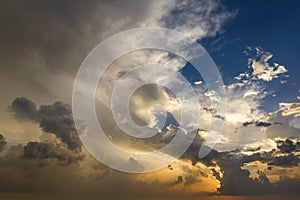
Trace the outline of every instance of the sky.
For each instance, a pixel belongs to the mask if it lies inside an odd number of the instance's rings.
[[[295,1],[263,1],[213,0],[207,1],[187,0],[147,1],[129,0],[125,3],[120,0],[81,1],[61,0],[44,1],[30,0],[26,1],[2,0],[0,4],[0,137],[0,197],[28,199],[76,197],[82,199],[215,199],[272,199],[276,198],[295,199],[299,198],[300,174],[300,90],[298,49],[300,28],[299,4]],[[80,130],[76,129],[72,93],[76,75],[86,57],[100,43],[114,35],[131,28],[159,27],[176,30],[203,46],[214,62],[224,83],[220,91],[226,91],[226,105],[220,109],[217,105],[224,105],[225,99],[219,91],[212,89],[189,61],[174,53],[156,49],[142,49],[119,56],[108,67],[102,75],[96,90],[95,106],[97,119],[110,142],[129,152],[152,152],[185,135],[194,135],[192,143],[180,157],[166,151],[153,158],[151,165],[137,158],[118,155],[116,162],[123,162],[134,170],[146,171],[163,160],[172,162],[156,171],[144,173],[131,173],[119,171],[98,160],[96,154],[98,146],[88,146]],[[136,45],[145,38],[155,43],[155,35],[135,37],[128,35],[94,59],[101,62],[123,48]],[[128,100],[130,115],[135,123],[150,128],[141,130],[134,125],[119,127],[124,121],[122,110],[126,108],[126,91],[139,82],[166,84],[174,89],[148,84],[137,89]],[[147,134],[150,129],[158,132],[154,136],[145,140],[132,137]],[[167,41],[174,44],[178,51],[182,41],[172,37]],[[211,151],[204,157],[199,157],[198,152],[204,146]],[[111,96],[120,80],[123,91],[119,89],[113,101]],[[89,92],[89,79],[79,83]],[[216,130],[210,124],[220,122],[223,128]],[[119,124],[114,115],[117,110],[121,120]],[[105,142],[99,141],[100,149],[106,147]],[[188,92],[187,87],[195,91],[195,97]],[[113,147],[108,147],[107,154],[114,151]],[[89,105],[82,103],[83,112]],[[191,55],[190,59],[195,59],[200,55]],[[134,71],[136,65],[144,67]],[[126,130],[131,130],[133,135],[128,135]],[[91,140],[93,145],[98,140]],[[150,62],[153,67],[145,65]],[[184,111],[187,115],[179,115]],[[182,144],[177,144],[180,150]]]

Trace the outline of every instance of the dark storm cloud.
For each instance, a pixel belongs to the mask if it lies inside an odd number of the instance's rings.
[[[275,157],[267,164],[272,165],[284,167],[298,166],[300,159],[299,161],[299,157],[292,154],[291,155]]]
[[[204,163],[208,166],[215,167],[217,164],[221,168],[223,175],[222,177],[215,169],[211,170],[214,175],[220,182],[221,186],[219,190],[220,194],[235,195],[244,195],[248,194],[255,195],[270,193],[271,183],[269,183],[264,174],[260,175],[259,179],[253,179],[249,177],[250,173],[249,171],[241,168],[245,162],[250,162],[260,158],[260,155],[249,158],[241,157],[237,157],[234,151],[230,152],[219,152],[213,149],[210,152],[207,156],[201,159],[198,158],[199,144],[193,144],[184,156],[186,158],[190,157],[191,161],[192,159],[194,163],[200,162]]]
[[[268,169],[271,170],[273,166],[278,166],[283,168],[287,168],[299,166],[299,156],[294,154],[295,152],[299,151],[299,142],[288,138],[276,141],[277,143],[277,148],[266,152],[260,152],[249,155],[243,155],[240,150],[236,150],[225,152],[219,152],[213,149],[210,152],[206,157],[199,159],[198,157],[198,153],[203,142],[203,139],[197,136],[194,142],[185,153],[182,158],[191,160],[193,164],[200,162],[208,166],[214,167],[217,165],[221,168],[223,175],[222,177],[214,168],[212,171],[215,177],[220,181],[221,185],[219,191],[221,194],[236,195],[251,195],[274,194],[285,194],[287,190],[288,192],[300,194],[298,190],[297,190],[300,179],[294,178],[294,179],[286,177],[283,174],[280,180],[277,184],[271,183],[262,171],[257,171],[258,178],[250,178],[250,172],[246,169],[241,168],[246,164],[257,161],[268,164]],[[285,184],[289,185],[288,191],[285,185]]]
[[[9,109],[12,113],[17,119],[30,120],[39,124],[43,131],[55,134],[63,142],[67,144],[69,148],[73,150],[81,147],[82,144],[76,131],[72,115],[72,111],[70,105],[64,103],[60,101],[58,101],[51,105],[41,105],[39,109],[37,109],[35,103],[29,99],[25,97],[17,97],[12,103]]]
[[[292,193],[300,193],[297,189],[300,179],[294,178],[289,178],[283,175],[277,184],[271,183],[263,171],[257,171],[257,178],[250,177],[250,173],[246,168],[242,168],[248,163],[258,161],[262,163],[267,164],[267,168],[271,171],[274,166],[289,170],[289,168],[299,166],[299,156],[293,153],[298,151],[298,146],[300,143],[294,139],[283,139],[275,141],[277,143],[277,147],[269,151],[261,151],[260,147],[247,149],[247,151],[253,151],[252,155],[246,155],[239,149],[226,152],[218,152],[217,150],[211,149],[210,153],[206,157],[199,159],[198,155],[201,145],[203,145],[204,138],[202,138],[197,134],[194,141],[185,153],[180,157],[183,159],[187,159],[191,161],[194,166],[199,162],[213,168],[212,172],[216,178],[220,181],[221,185],[219,191],[221,194],[236,195],[252,195],[275,194],[285,194],[286,190],[284,185],[285,183],[289,184],[289,191]],[[169,141],[172,137],[161,138],[155,138],[162,143]],[[220,166],[223,176],[221,176],[213,167]],[[193,177],[181,177],[185,180],[193,181]],[[174,171],[172,165],[168,165],[169,171]],[[181,182],[176,180],[175,180],[173,184]]]
[[[25,97],[19,97],[14,100],[9,108],[10,110],[13,114],[16,119],[23,120],[37,120],[38,118],[38,114],[37,109],[35,103]]]
[[[80,168],[78,163],[76,162],[80,160],[80,155],[79,155],[65,147],[54,147],[53,144],[49,144],[50,146],[45,145],[45,143],[36,143],[28,143],[25,147],[20,144],[11,146],[6,150],[6,154],[0,157],[0,175],[1,179],[0,184],[0,193],[5,192],[9,192],[13,193],[20,192],[46,192],[50,193],[54,191],[58,192],[72,186],[72,182],[68,179],[74,179],[76,183],[80,182],[79,179],[75,178]]]
[[[79,153],[75,153],[66,148],[65,149],[62,145],[50,143],[40,142],[28,142],[24,147],[22,158],[26,159],[37,160],[41,160],[53,158],[58,160],[58,164],[61,165],[67,165],[73,163],[75,163],[82,160],[84,158]]]
[[[289,138],[285,138],[287,139],[280,139],[275,141],[277,144],[277,148],[270,151],[267,151],[255,153],[251,155],[245,155],[240,159],[242,164],[256,161],[260,161],[264,163],[266,163],[270,166],[274,165],[284,167],[298,166],[300,163],[299,155],[295,154],[300,151],[300,143],[298,140],[294,139],[295,141]]]
[[[122,0],[92,0],[88,1],[80,0],[76,1],[68,0],[47,0],[43,1],[35,0],[20,1],[16,0],[1,0],[0,6],[0,85],[10,85],[4,89],[3,94],[4,98],[0,98],[0,104],[3,105],[7,104],[9,100],[19,95],[25,96],[29,95],[44,102],[48,100],[62,99],[69,103],[74,78],[79,66],[90,51],[103,40],[118,32],[131,28],[137,27],[140,22],[145,20],[149,6],[152,2],[150,1],[128,0],[125,4]]]
[[[0,152],[4,149],[7,143],[5,140],[5,137],[4,136],[0,134]]]
[[[253,121],[245,122],[244,121],[243,126],[248,126],[253,125],[259,127],[267,127],[273,125],[271,123],[267,122],[260,121],[254,120]]]
[[[295,142],[288,138],[284,140],[279,140],[275,141],[277,142],[277,148],[280,149],[281,153],[290,153],[295,152],[300,150],[300,143],[299,141]]]
[[[285,167],[298,166],[300,160],[298,155],[293,154],[283,155],[277,155],[278,151],[277,153],[274,149],[273,151],[260,153],[256,153],[250,156],[244,156],[242,159],[243,163],[246,163],[256,161],[261,161],[262,163],[266,163],[270,166],[276,165],[275,166]]]
[[[286,194],[288,190],[292,194],[299,194],[298,185],[300,183],[300,179],[293,179],[286,177],[282,176],[280,181],[276,184],[272,184],[268,179],[266,175],[261,171],[257,171],[258,178],[250,178],[250,172],[246,169],[242,169],[242,166],[248,162],[259,161],[266,162],[270,165],[278,165],[284,167],[296,166],[295,157],[291,155],[287,156],[274,157],[272,156],[273,152],[266,152],[262,154],[257,153],[250,156],[239,157],[235,153],[231,152],[222,152],[212,151],[204,161],[205,163],[209,164],[214,160],[221,168],[223,174],[222,178],[215,169],[213,172],[214,176],[220,181],[221,185],[219,191],[221,194],[232,195],[255,195],[278,194]],[[287,191],[285,184],[289,184],[289,188]],[[203,162],[202,160],[199,161]]]
[[[147,7],[148,3],[135,0],[131,0],[124,4],[123,1],[117,0],[108,1],[102,0],[91,0],[87,2],[82,0],[75,1],[69,0],[54,0],[48,1],[30,0],[26,1],[8,0],[0,1],[0,36],[1,46],[0,48],[2,61],[11,61],[15,58],[23,58],[30,57],[34,54],[40,55],[44,60],[46,66],[53,71],[69,70],[78,66],[64,65],[70,62],[77,63],[80,59],[72,58],[74,62],[69,59],[77,51],[84,56],[87,50],[94,47],[99,41],[99,36],[109,28],[113,29],[116,24],[106,24],[110,21],[123,20],[126,14],[126,19],[141,19],[147,12],[143,12]],[[10,67],[19,68],[21,66],[15,66],[12,61],[5,66],[8,71]]]

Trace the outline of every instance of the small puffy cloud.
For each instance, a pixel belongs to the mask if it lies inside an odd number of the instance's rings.
[[[195,81],[194,83],[195,85],[199,85],[202,84],[202,81]]]

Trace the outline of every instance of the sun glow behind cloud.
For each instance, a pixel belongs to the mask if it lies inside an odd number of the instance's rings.
[[[0,6],[1,20],[7,20],[6,26],[7,32],[0,33],[4,39],[0,48],[6,53],[1,56],[1,65],[0,82],[2,86],[0,105],[1,111],[0,138],[0,162],[1,192],[66,193],[90,194],[94,196],[109,197],[113,194],[119,197],[136,196],[151,196],[169,195],[175,198],[190,194],[255,194],[297,192],[299,184],[299,122],[300,104],[295,102],[280,102],[279,109],[267,114],[262,107],[265,98],[275,93],[268,91],[266,86],[272,82],[289,83],[288,67],[272,60],[277,57],[259,47],[247,49],[248,63],[244,68],[244,72],[236,74],[235,80],[225,86],[228,99],[227,112],[226,116],[219,116],[209,99],[220,100],[214,91],[207,90],[204,80],[197,79],[190,81],[195,90],[199,91],[199,106],[189,105],[188,109],[199,109],[200,115],[198,135],[190,148],[178,161],[156,172],[144,174],[124,174],[111,169],[96,161],[80,143],[76,134],[72,118],[70,94],[76,70],[90,49],[112,34],[132,27],[161,26],[178,30],[197,40],[214,36],[222,32],[222,25],[237,14],[236,10],[229,13],[218,1],[193,1],[130,1],[126,4],[122,1],[116,1],[112,4],[102,1],[93,1],[86,5],[76,2],[68,4],[63,1],[46,6],[36,1],[31,1],[27,4],[12,2]],[[133,139],[119,130],[111,116],[110,97],[114,84],[127,71],[134,66],[149,62],[163,64],[183,73],[188,67],[186,61],[172,54],[158,50],[145,50],[130,53],[119,58],[113,62],[102,78],[97,89],[96,107],[98,108],[98,117],[111,141],[121,147],[131,151],[151,151],[163,146],[173,138],[178,128],[176,124],[179,120],[180,104],[184,99],[179,98],[163,87],[144,87],[131,98],[131,115],[137,123],[154,125],[161,120],[162,106],[168,114],[168,122],[153,140],[141,141]],[[199,159],[197,153],[205,138],[213,142],[218,139],[216,145],[207,158]],[[221,137],[216,137],[218,133],[207,131],[213,117],[224,121],[224,127]],[[160,69],[153,71],[140,71],[138,75],[154,80]],[[167,82],[178,79],[165,72],[162,77]],[[17,7],[21,11],[14,14],[7,8]],[[127,161],[139,167],[143,167],[132,158]],[[171,159],[170,155],[166,154],[162,158]],[[225,199],[234,199],[234,197],[221,197]],[[17,34],[15,27],[20,29]]]

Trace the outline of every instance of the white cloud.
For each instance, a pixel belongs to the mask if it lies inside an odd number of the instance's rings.
[[[279,103],[280,109],[282,112],[281,111],[282,116],[288,116],[300,113],[300,103],[285,103],[281,102],[283,103]]]
[[[202,84],[202,81],[195,81],[194,83],[195,85],[199,85]]]
[[[256,48],[257,54],[259,58],[258,60],[252,58],[248,60],[249,66],[249,68],[253,69],[252,75],[253,77],[267,82],[271,81],[275,78],[278,78],[278,76],[287,72],[287,70],[285,67],[285,66],[277,64],[278,63],[273,63],[273,65],[268,64],[270,60],[273,56],[271,53],[263,51],[261,48]],[[284,83],[284,82],[285,81],[281,82]]]

